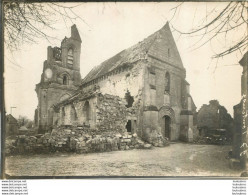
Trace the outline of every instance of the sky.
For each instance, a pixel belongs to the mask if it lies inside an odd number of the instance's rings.
[[[70,27],[74,22],[77,26],[82,40],[80,72],[81,71],[82,79],[92,68],[121,51],[137,43],[160,29],[169,21],[171,29],[186,71],[186,78],[190,85],[190,91],[198,110],[204,104],[208,104],[210,100],[217,99],[221,105],[225,106],[230,114],[233,115],[233,106],[239,103],[241,98],[241,80],[242,68],[238,63],[244,53],[238,52],[223,58],[213,61],[212,56],[234,40],[240,38],[242,31],[235,31],[231,33],[225,38],[221,37],[214,41],[209,42],[203,46],[198,48],[194,47],[194,43],[198,41],[200,37],[180,36],[172,27],[186,32],[198,26],[202,20],[211,10],[215,9],[216,13],[228,4],[226,2],[188,3],[183,3],[174,16],[175,7],[181,3],[149,3],[82,3],[72,10],[80,17],[72,22],[65,22],[61,19],[54,25],[55,31],[43,29],[45,32],[57,38],[48,41],[45,39],[37,39],[37,44],[23,44],[18,51],[12,53],[5,49],[5,69],[4,73],[5,85],[5,103],[7,113],[12,113],[16,118],[20,115],[33,119],[34,117],[34,111],[38,104],[38,100],[35,90],[35,85],[39,83],[43,67],[43,63],[46,59],[47,51],[47,46],[60,46],[62,40],[65,36],[70,37]]]

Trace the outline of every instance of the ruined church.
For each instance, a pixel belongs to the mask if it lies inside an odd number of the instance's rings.
[[[36,91],[38,99],[38,105],[35,111],[35,121],[40,133],[45,133],[55,126],[67,126],[71,125],[80,126],[86,125],[94,129],[98,129],[103,132],[110,131],[121,133],[135,133],[141,138],[146,140],[155,133],[158,133],[172,141],[181,139],[187,141],[192,141],[193,137],[194,122],[193,118],[196,110],[193,100],[190,94],[190,84],[185,80],[186,72],[181,59],[168,23],[166,23],[162,28],[142,41],[131,47],[122,51],[94,68],[82,79],[80,73],[80,57],[82,40],[75,24],[71,28],[71,36],[62,40],[60,47],[48,47],[47,52],[47,59],[44,63],[40,83],[36,85]]]

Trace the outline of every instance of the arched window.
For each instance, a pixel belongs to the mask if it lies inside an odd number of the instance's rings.
[[[167,72],[165,75],[165,91],[168,92],[170,91],[170,74]]]
[[[68,79],[67,75],[63,75],[63,85],[68,85]]]
[[[66,108],[62,107],[62,118],[66,117],[65,116],[65,109]]]
[[[170,57],[171,56],[170,49],[169,47],[167,51],[168,51],[168,57]]]
[[[68,51],[67,62],[69,65],[73,65],[73,50],[70,48]]]
[[[77,115],[76,110],[74,106],[75,105],[71,105],[71,114],[70,112],[71,116],[71,120],[73,121],[77,120]]]
[[[62,106],[62,110],[61,113],[62,111],[61,115],[62,115],[61,119],[61,123],[64,124],[65,118],[65,114],[66,116],[65,112],[65,108],[63,107]]]
[[[90,122],[89,121],[91,118],[90,114],[91,116],[90,107],[89,101],[86,101],[83,108],[83,112],[85,117],[86,122]]]

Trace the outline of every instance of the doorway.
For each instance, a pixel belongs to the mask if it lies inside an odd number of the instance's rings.
[[[171,137],[171,118],[170,117],[166,115],[166,116],[163,117],[164,121],[164,137],[167,137],[170,141]]]
[[[127,132],[130,133],[132,132],[131,120],[128,120],[127,124],[126,125]]]

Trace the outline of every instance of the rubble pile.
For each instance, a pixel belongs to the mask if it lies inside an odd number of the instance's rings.
[[[168,138],[164,138],[160,132],[159,127],[157,130],[148,128],[147,127],[144,133],[143,138],[143,139],[147,142],[151,144],[156,147],[161,147],[169,145],[169,143]]]
[[[51,133],[47,133],[43,135],[39,134],[35,136],[27,136],[23,135],[17,136],[15,140],[9,141],[6,147],[6,154],[26,154],[35,153],[40,154],[40,153],[63,152],[89,153],[96,152],[104,152],[121,150],[140,149],[152,149],[152,144],[144,142],[137,137],[137,134],[131,134],[123,133],[123,134],[110,131],[106,131],[100,133],[99,130],[91,129],[87,127],[72,127],[61,127],[57,129],[53,129]],[[161,145],[155,145],[158,146],[164,146],[165,144]]]

